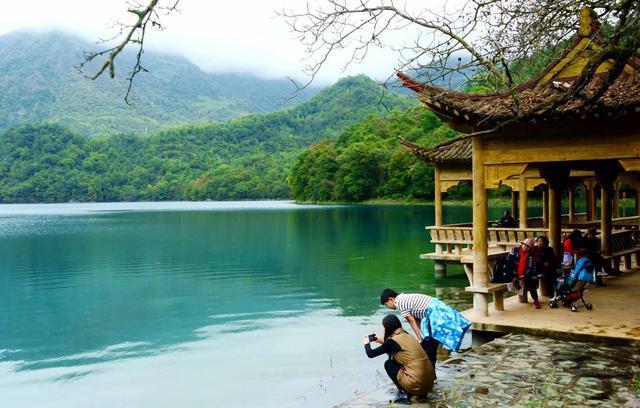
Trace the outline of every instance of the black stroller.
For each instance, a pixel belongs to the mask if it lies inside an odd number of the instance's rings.
[[[586,240],[579,240],[577,244],[576,252],[578,259],[574,267],[564,276],[558,279],[556,284],[557,292],[557,296],[550,300],[549,304],[550,308],[554,308],[558,307],[558,302],[561,302],[563,306],[568,307],[573,312],[577,312],[577,306],[573,304],[579,299],[588,311],[593,309],[592,304],[584,301],[584,289],[590,283],[594,282],[595,268],[588,256],[586,256],[587,250]]]
[[[582,280],[578,280],[572,281],[567,278],[559,278],[557,282],[557,295],[549,301],[549,308],[557,308],[560,301],[564,307],[568,307],[573,312],[577,312],[577,306],[573,304],[579,299],[588,311],[593,309],[592,303],[587,303],[584,299],[584,289],[590,281]]]

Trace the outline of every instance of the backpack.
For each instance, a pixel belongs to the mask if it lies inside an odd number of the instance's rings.
[[[495,265],[493,272],[493,276],[491,280],[492,283],[508,283],[513,281],[516,276],[515,271],[515,267],[513,263],[505,257],[500,259],[499,259]]]

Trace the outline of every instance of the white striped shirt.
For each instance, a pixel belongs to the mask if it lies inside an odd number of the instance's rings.
[[[420,294],[409,294],[399,293],[395,299],[395,304],[397,309],[404,318],[410,315],[417,319],[421,319],[424,317],[426,308],[428,307],[432,299],[431,296]]]

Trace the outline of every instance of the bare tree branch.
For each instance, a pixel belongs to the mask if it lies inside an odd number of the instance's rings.
[[[137,48],[135,63],[127,77],[128,86],[124,99],[126,103],[130,104],[129,98],[135,77],[138,73],[149,71],[141,64],[144,51],[145,36],[149,27],[162,31],[164,27],[160,21],[162,15],[167,15],[178,11],[179,0],[171,0],[168,5],[162,5],[161,0],[151,0],[145,5],[136,0],[129,3],[128,12],[135,16],[135,22],[131,24],[118,23],[119,31],[113,38],[106,40],[101,40],[100,43],[106,43],[119,40],[116,44],[105,50],[86,52],[84,59],[77,67],[82,74],[90,64],[103,58],[104,60],[94,74],[85,76],[93,81],[108,71],[110,78],[115,78],[116,72],[116,57],[130,44],[135,44]]]
[[[308,0],[304,8],[297,10],[283,10],[278,13],[288,24],[306,48],[308,62],[304,70],[308,77],[307,82],[297,87],[302,89],[310,84],[327,61],[341,52],[351,53],[344,67],[363,61],[371,47],[392,49],[396,57],[396,70],[410,71],[427,83],[444,80],[456,73],[470,83],[480,80],[496,93],[507,91],[512,99],[515,116],[520,119],[561,107],[568,99],[584,92],[600,65],[610,60],[614,65],[597,89],[582,97],[585,105],[594,104],[623,71],[626,61],[636,53],[640,43],[640,0],[468,0],[457,8],[445,3],[443,7],[417,0]],[[601,25],[595,29],[602,51],[594,56],[576,83],[555,100],[539,106],[523,108],[517,86],[523,79],[523,71],[530,79],[562,51],[578,31],[580,11],[586,8],[593,10]],[[399,38],[398,33],[409,33],[414,39]],[[390,72],[384,83],[392,82],[394,73]],[[520,69],[516,78],[513,68],[517,65]]]

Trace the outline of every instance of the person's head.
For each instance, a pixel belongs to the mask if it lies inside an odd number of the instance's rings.
[[[582,237],[582,232],[578,229],[574,229],[571,233],[569,237],[569,238],[573,240],[577,240]]]
[[[511,215],[509,210],[505,210],[503,213],[503,217],[509,217]]]
[[[538,246],[544,248],[549,246],[549,241],[547,237],[543,235],[537,237],[535,242],[537,247]]]
[[[595,227],[591,227],[587,230],[586,237],[589,238],[595,238],[597,235],[597,228]]]
[[[391,289],[388,288],[383,290],[380,296],[380,300],[382,305],[384,305],[390,309],[396,309],[395,300],[395,299],[398,295],[398,293]]]
[[[524,238],[526,239],[521,242],[521,250],[525,252],[527,252],[533,249],[535,244],[532,238]]]
[[[576,240],[574,244],[574,250],[577,257],[580,258],[587,255],[588,251],[588,245],[589,247],[588,239],[585,237],[581,237]]]
[[[398,328],[402,328],[402,324],[396,315],[390,314],[385,316],[382,321],[382,325],[384,329],[384,340],[386,341]]]

